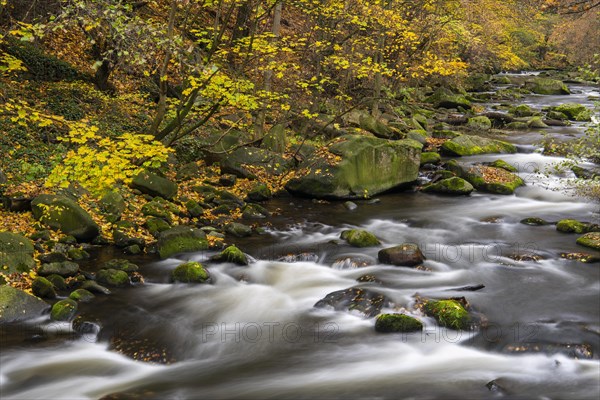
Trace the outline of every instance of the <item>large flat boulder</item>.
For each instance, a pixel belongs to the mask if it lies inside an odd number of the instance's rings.
[[[158,252],[161,258],[165,259],[179,253],[188,252],[200,251],[208,249],[208,242],[206,238],[206,234],[201,230],[181,225],[164,231],[159,234],[158,241]]]
[[[66,234],[74,237],[80,242],[86,242],[91,241],[99,235],[99,228],[88,213],[73,200],[63,195],[49,195],[45,194],[37,197],[32,201],[32,209],[34,217],[54,230],[59,230]]]
[[[327,147],[318,151],[301,165],[296,177],[290,180],[286,186],[287,190],[293,194],[317,198],[344,199],[352,199],[368,197],[417,180],[420,162],[421,144],[411,139],[392,141],[369,136],[353,135],[348,135],[337,139]]]
[[[23,291],[9,286],[0,286],[0,324],[21,321],[39,317],[51,307],[42,300]]]
[[[480,191],[497,194],[508,195],[513,194],[516,189],[526,183],[517,175],[501,168],[478,164],[469,164],[459,163],[452,159],[447,165],[448,169],[467,181],[475,188]]]
[[[525,83],[525,88],[536,94],[547,95],[570,95],[570,90],[562,81],[548,78],[539,77]]]
[[[517,149],[513,144],[493,139],[470,135],[459,135],[443,143],[441,150],[444,154],[455,156],[467,156],[480,154],[497,153],[516,153]]]
[[[178,189],[177,184],[165,178],[148,171],[142,171],[132,180],[131,187],[139,190],[143,193],[155,197],[157,196],[169,200],[173,199],[177,195]]]

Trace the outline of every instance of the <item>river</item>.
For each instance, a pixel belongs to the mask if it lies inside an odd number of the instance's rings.
[[[568,218],[599,223],[599,205],[566,193],[569,174],[536,174],[562,159],[542,155],[538,148],[540,132],[529,131],[510,134],[503,138],[519,145],[520,152],[513,155],[483,155],[464,159],[490,161],[500,158],[516,166],[527,184],[511,196],[476,193],[469,197],[454,198],[407,192],[382,195],[377,203],[359,202],[357,210],[349,211],[340,203],[325,203],[288,197],[276,199],[267,204],[271,210],[279,210],[266,234],[236,241],[239,247],[257,260],[248,267],[207,264],[215,283],[211,285],[175,285],[168,283],[169,273],[182,259],[204,261],[214,252],[191,254],[158,262],[139,258],[146,284],[121,290],[81,308],[88,321],[98,320],[101,329],[90,328],[87,334],[75,334],[69,324],[57,324],[42,320],[3,329],[0,362],[0,394],[3,399],[171,398],[176,399],[264,398],[469,399],[600,399],[600,265],[562,259],[561,252],[585,252],[600,255],[575,244],[576,236],[557,232],[554,225],[528,227],[518,221],[533,216],[552,221]],[[426,324],[422,334],[381,334],[374,332],[374,319],[352,313],[312,307],[329,293],[355,286],[375,289],[393,301],[384,311],[412,313]],[[386,248],[403,242],[418,243],[426,256],[425,270],[377,265],[377,248],[355,249],[339,242],[340,231],[356,226],[374,232]],[[435,321],[414,310],[415,294],[424,297],[466,297],[474,311],[486,317],[483,328],[459,332],[437,327]],[[597,88],[573,85],[571,96],[526,96],[521,102],[537,108],[571,100],[591,106],[590,96],[600,96]],[[114,338],[139,345],[144,343],[172,364],[139,363],[110,349],[120,344]],[[561,138],[583,134],[583,123],[571,127],[548,129],[544,132]],[[357,269],[335,261],[356,255],[374,263]],[[314,253],[316,258],[297,262],[276,261],[284,254]],[[381,282],[358,283],[356,279],[368,273]],[[486,287],[477,291],[460,291],[455,289],[480,284]],[[536,256],[527,260],[515,261],[513,255]],[[577,345],[586,345],[593,355],[583,354]]]

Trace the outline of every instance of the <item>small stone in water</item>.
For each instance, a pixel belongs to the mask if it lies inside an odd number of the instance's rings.
[[[344,204],[344,206],[347,210],[352,211],[358,208],[358,207],[355,203],[350,201],[346,201]]]

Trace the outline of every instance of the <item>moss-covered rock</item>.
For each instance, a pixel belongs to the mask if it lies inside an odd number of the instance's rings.
[[[208,272],[200,263],[191,261],[182,264],[176,267],[172,272],[171,278],[174,282],[185,283],[206,283],[210,281],[210,276]]]
[[[200,251],[208,249],[208,243],[206,239],[206,234],[201,230],[185,226],[177,226],[160,233],[158,239],[158,252],[161,258],[164,259],[179,253],[187,252]]]
[[[262,183],[257,183],[259,184],[254,185],[247,195],[247,201],[254,202],[260,202],[268,200],[272,197],[271,191],[266,184]]]
[[[95,297],[95,295],[89,291],[85,289],[80,288],[70,293],[69,298],[78,302],[82,302],[84,303],[92,301]]]
[[[76,261],[85,260],[90,258],[90,254],[86,251],[81,248],[75,247],[68,250],[67,254],[70,259]]]
[[[515,173],[519,170],[505,161],[503,160],[499,159],[489,164],[491,167],[500,168],[505,170],[509,172]]]
[[[460,135],[443,143],[441,150],[444,154],[462,156],[492,153],[516,153],[517,150],[515,146],[509,143],[481,137],[469,135]]]
[[[252,228],[249,226],[239,223],[235,222],[231,222],[225,226],[225,232],[229,234],[239,238],[251,236],[252,232]]]
[[[270,151],[277,153],[284,153],[287,147],[288,143],[288,139],[286,134],[284,125],[278,124],[272,127],[262,140],[261,147]]]
[[[518,176],[501,168],[481,165],[466,165],[459,163],[452,159],[447,165],[448,169],[472,184],[477,190],[492,193],[506,195],[513,194],[516,188],[525,185],[524,181]]]
[[[353,229],[351,230],[346,230],[341,233],[341,238],[345,240],[352,246],[361,248],[364,247],[370,247],[377,246],[381,244],[377,237],[370,232],[365,230],[357,229]]]
[[[569,119],[569,117],[565,114],[561,112],[554,110],[549,110],[546,115],[547,119],[552,120],[565,121]]]
[[[160,233],[167,230],[171,228],[171,225],[162,218],[154,217],[150,217],[145,220],[144,226],[150,233],[153,237],[158,237]]]
[[[525,82],[525,88],[536,94],[547,95],[566,95],[570,94],[569,88],[561,81],[553,79],[540,77],[536,77],[531,81]]]
[[[360,128],[372,133],[377,137],[381,138],[388,139],[392,138],[394,133],[393,131],[382,119],[376,118],[368,112],[361,112],[359,119],[359,124]]]
[[[417,266],[423,263],[425,257],[418,246],[412,243],[406,243],[389,248],[383,249],[378,252],[378,259],[380,263],[398,266]]]
[[[515,116],[518,117],[528,117],[533,116],[539,114],[528,105],[524,104],[520,104],[520,105],[510,108],[509,112]]]
[[[51,318],[56,321],[69,321],[74,318],[78,308],[77,301],[70,299],[65,299],[59,301],[52,306],[51,313]]]
[[[456,109],[461,109],[467,110],[471,109],[471,102],[467,100],[465,96],[458,94],[453,93],[447,89],[443,88],[438,88],[432,95],[425,100],[432,104],[437,108]]]
[[[21,290],[9,286],[3,285],[0,288],[0,324],[21,321],[38,317],[48,310],[50,307],[46,302]]]
[[[242,178],[255,178],[254,172],[245,166],[250,165],[254,167],[259,167],[263,169],[268,173],[274,175],[280,175],[288,171],[293,165],[292,161],[285,158],[280,154],[264,149],[249,147],[241,147],[234,150],[230,153],[226,154],[218,159],[221,165],[221,171],[225,173],[230,173]]]
[[[518,121],[514,121],[507,124],[506,127],[509,130],[514,130],[518,131],[521,130],[525,130],[529,129],[529,124],[528,126],[527,122]]]
[[[583,113],[587,114],[588,110],[585,106],[577,103],[568,102],[570,103],[564,103],[558,106],[552,108],[552,112],[553,111],[564,114],[568,119],[573,121],[577,120],[578,116]]]
[[[239,265],[248,265],[248,259],[246,255],[239,249],[234,245],[229,246],[220,253],[212,257],[211,260],[217,262],[226,262],[233,263]]]
[[[431,164],[437,164],[441,162],[441,157],[439,153],[435,152],[422,152],[421,155],[420,165]]]
[[[22,235],[8,232],[0,232],[0,272],[7,274],[18,272],[28,272],[35,266],[35,262],[33,258],[34,249],[33,242]]]
[[[565,233],[575,233],[580,234],[589,232],[590,228],[589,224],[580,222],[580,221],[569,219],[565,219],[558,222],[556,226],[557,231]]]
[[[440,300],[436,301],[432,300],[427,301],[424,305],[424,310],[428,316],[433,316],[441,326],[457,330],[464,330],[469,327],[470,319],[469,313],[459,301],[450,299],[448,300]]]
[[[84,289],[93,293],[106,295],[110,295],[111,293],[110,289],[109,289],[95,281],[87,280],[81,285],[81,289]]]
[[[33,281],[31,285],[32,293],[36,296],[43,298],[52,299],[56,297],[56,293],[53,284],[47,279],[38,275]]]
[[[537,217],[529,217],[524,219],[523,219],[519,222],[526,225],[535,226],[541,226],[547,225],[551,224],[547,221],[541,218]]]
[[[530,118],[527,123],[529,129],[544,129],[549,127],[542,119],[541,117],[537,116]]]
[[[97,282],[101,284],[116,287],[122,287],[126,286],[130,284],[129,275],[124,271],[110,268],[108,269],[102,269],[97,272],[96,277]]]
[[[577,244],[598,250],[600,250],[600,232],[591,232],[585,234],[577,239]]]
[[[430,136],[426,130],[422,129],[415,129],[408,132],[407,131],[406,137],[407,139],[411,139],[416,141],[422,144],[422,145],[426,144],[427,138]]]
[[[187,211],[190,215],[192,218],[196,218],[201,217],[204,213],[204,209],[197,201],[193,200],[188,200],[185,204]]]
[[[436,193],[450,195],[468,195],[475,189],[470,183],[463,179],[458,177],[451,177],[453,178],[444,179],[424,187],[421,191],[428,193]]]
[[[318,198],[353,199],[371,196],[408,183],[413,182],[417,179],[420,162],[421,144],[409,139],[394,141],[359,135],[350,135],[339,138],[327,147],[329,157],[324,157],[320,152],[309,158],[301,165],[300,171],[305,173],[287,182],[286,189],[294,194]]]
[[[134,188],[139,190],[143,193],[154,197],[158,196],[168,200],[172,199],[177,195],[178,189],[177,184],[167,179],[148,171],[141,171],[132,181],[131,186]]]
[[[173,214],[177,214],[180,210],[174,204],[161,198],[158,197],[143,205],[141,211],[144,216],[160,218],[171,223],[173,219]]]
[[[57,262],[42,264],[38,270],[38,274],[42,276],[47,276],[55,274],[64,277],[76,276],[79,271],[79,266],[77,263],[69,261],[65,261],[63,262]]]
[[[375,324],[375,329],[377,332],[386,333],[403,332],[403,333],[419,331],[423,330],[423,326],[422,322],[415,318],[404,314],[395,313],[393,314],[382,314],[377,317]]]
[[[258,204],[254,203],[250,203],[245,206],[243,210],[243,214],[242,214],[244,218],[253,219],[257,219],[269,217],[271,214],[266,208]]]
[[[102,212],[105,216],[108,222],[114,223],[120,219],[123,212],[125,211],[126,207],[125,201],[123,197],[119,192],[115,191],[109,191],[99,200],[99,205]]]
[[[56,274],[53,274],[46,277],[47,280],[50,281],[55,289],[61,291],[66,290],[68,287],[64,277],[61,276]]]
[[[113,259],[108,261],[102,265],[102,268],[107,269],[114,269],[126,272],[126,273],[130,273],[138,271],[139,269],[138,265],[135,264],[126,259]]]
[[[47,225],[54,230],[59,230],[68,235],[75,237],[78,241],[83,242],[91,241],[99,235],[99,227],[93,220],[90,215],[73,200],[63,195],[41,195],[32,200],[32,209],[34,217],[42,223]]]
[[[467,127],[472,129],[486,131],[491,129],[492,127],[492,123],[490,119],[486,116],[474,116],[476,117],[469,118],[467,123]]]

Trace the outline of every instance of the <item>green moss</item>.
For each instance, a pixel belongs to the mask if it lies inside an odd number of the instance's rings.
[[[248,265],[248,260],[245,254],[239,249],[234,245],[229,246],[220,253],[212,258],[213,261],[222,262],[227,262],[234,263],[240,265]]]
[[[518,172],[518,169],[504,161],[505,160],[498,159],[490,164],[491,167],[494,167],[503,169],[510,172],[514,173]]]
[[[566,85],[561,81],[547,78],[537,77],[532,80],[526,83],[525,87],[530,90],[535,94],[548,95],[566,95],[570,94],[570,91]]]
[[[341,233],[341,238],[347,241],[351,246],[358,247],[371,247],[380,245],[380,241],[371,233],[364,230],[355,229],[351,230],[346,230]]]
[[[491,153],[516,153],[516,147],[512,144],[496,140],[470,135],[461,135],[445,142],[442,146],[441,150],[446,154],[464,156]]]
[[[160,218],[154,217],[150,217],[145,221],[144,226],[149,230],[150,234],[156,237],[162,232],[167,230],[171,228],[168,222]]]
[[[86,251],[80,248],[72,248],[70,249],[69,249],[67,254],[70,259],[78,261],[81,260],[88,259],[90,258],[90,254]]]
[[[24,236],[8,232],[0,232],[0,272],[8,274],[19,272],[28,272],[35,266],[35,262],[33,258],[34,247],[32,242]]]
[[[565,233],[575,233],[580,234],[589,232],[589,225],[576,220],[569,219],[565,219],[558,222],[556,226],[557,231]]]
[[[53,305],[51,311],[51,319],[58,321],[68,321],[72,319],[75,315],[77,311],[78,306],[75,300],[70,299],[66,299],[58,302]]]
[[[164,259],[179,253],[207,250],[209,246],[206,238],[206,234],[200,230],[184,226],[177,226],[168,230],[161,232],[158,239],[158,251],[161,258]]]
[[[78,289],[69,294],[69,298],[78,302],[88,302],[94,299],[95,295],[89,291],[85,289]]]
[[[422,152],[421,155],[420,165],[429,164],[437,164],[441,161],[441,157],[438,153],[434,152]]]
[[[452,195],[468,195],[475,189],[470,183],[463,179],[458,177],[452,177],[447,179],[444,179],[433,184],[427,186],[423,188],[423,191],[429,193],[438,193]]]
[[[56,293],[54,289],[54,285],[47,279],[43,277],[36,277],[32,283],[32,290],[33,294],[39,297],[44,298],[52,299],[56,297]]]
[[[139,270],[139,266],[125,259],[113,259],[105,263],[101,266],[105,269],[114,269],[126,272],[127,273],[135,272]]]
[[[178,266],[173,271],[171,277],[174,282],[187,283],[203,283],[207,282],[210,278],[208,272],[200,263],[196,262],[188,262]]]
[[[402,314],[395,313],[393,314],[382,314],[377,317],[375,324],[375,331],[385,333],[392,332],[411,332],[420,331],[424,328],[422,322],[410,316]]]
[[[513,107],[509,110],[509,112],[517,117],[528,117],[536,115],[536,112],[529,106],[525,104],[520,104],[519,106]]]
[[[128,274],[126,272],[114,269],[103,269],[98,271],[96,275],[96,279],[99,283],[111,286],[120,287],[128,285],[130,283]]]
[[[584,106],[580,104],[571,102],[569,103],[564,103],[558,106],[552,108],[552,110],[557,112],[562,113],[570,120],[576,120],[580,114],[585,113],[589,110]]]
[[[61,231],[67,235],[71,235],[79,241],[83,242],[90,241],[97,237],[99,233],[99,228],[88,213],[84,210],[72,199],[62,195],[40,195],[33,200],[32,205],[32,209],[34,217],[41,222],[47,225],[52,229]]]
[[[463,330],[468,328],[470,320],[469,314],[461,303],[455,300],[442,300],[436,301],[430,300],[425,303],[424,308],[427,315],[434,317],[441,326],[458,330]]]
[[[596,232],[592,232],[586,234],[582,236],[577,239],[577,244],[594,249],[599,250],[600,250],[600,233]]]
[[[68,286],[67,285],[65,279],[61,276],[56,274],[52,274],[46,277],[48,281],[50,281],[55,288],[55,289],[60,290],[66,290]]]
[[[467,127],[477,130],[490,130],[492,126],[492,122],[491,121],[488,117],[484,116],[477,116],[468,119]]]

